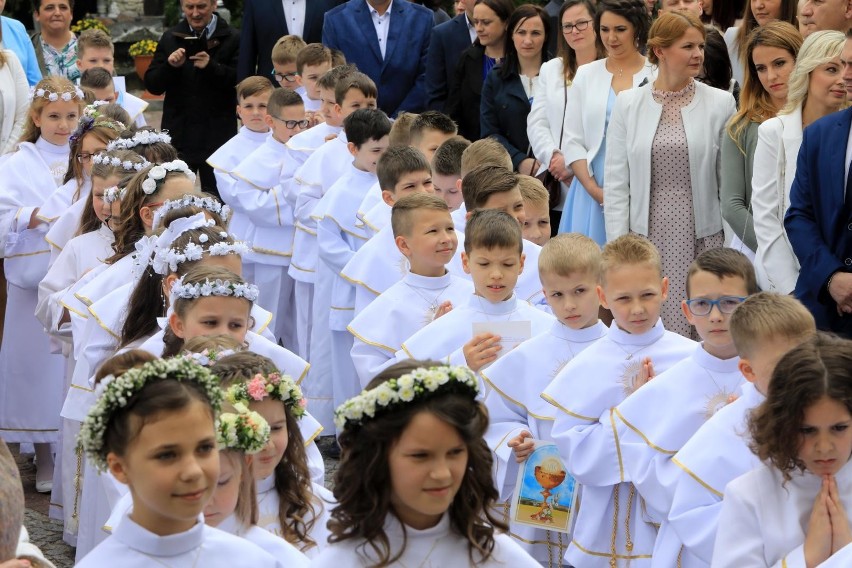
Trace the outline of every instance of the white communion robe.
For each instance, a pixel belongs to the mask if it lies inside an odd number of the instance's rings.
[[[270,136],[270,132],[254,132],[245,126],[241,126],[237,134],[215,151],[207,160],[207,164],[213,168],[218,191],[222,201],[232,207],[232,216],[228,224],[228,231],[238,239],[243,241],[252,242],[253,232],[253,227],[246,215],[236,208],[236,196],[234,190],[235,179],[229,174]],[[244,263],[249,262],[244,259]]]
[[[278,560],[287,568],[307,568],[310,564],[309,558],[286,540],[256,525],[248,527],[239,522],[233,513],[221,522],[216,528],[231,534],[245,539],[261,548]]]
[[[645,357],[650,357],[657,372],[661,373],[691,354],[696,343],[664,329],[661,319],[652,329],[642,334],[630,334],[620,329],[614,321],[606,335],[567,364],[541,395],[558,409],[552,429],[552,437],[565,461],[567,469],[582,486],[582,502],[575,526],[574,537],[565,559],[574,566],[609,567],[613,558],[618,566],[648,567],[657,533],[635,493],[635,488],[623,466],[618,449],[614,408],[636,389],[635,383]],[[626,545],[632,539],[632,548]]]
[[[697,431],[671,460],[679,469],[669,516],[661,528],[662,532],[672,531],[683,547],[680,557],[682,568],[708,568],[711,563],[725,488],[729,482],[762,464],[749,448],[747,417],[765,398],[751,383],[743,385],[740,398],[720,410]],[[668,545],[666,551],[676,547]]]
[[[0,436],[8,442],[43,443],[59,441],[59,412],[62,402],[63,357],[51,353],[50,339],[34,315],[38,300],[38,284],[47,273],[50,249],[44,240],[46,225],[28,228],[33,211],[41,205],[59,185],[67,167],[69,150],[68,145],[56,146],[39,137],[35,144],[25,143],[0,166],[0,241],[4,255],[4,265],[7,282],[7,308],[5,316],[5,328],[0,355]]]
[[[327,523],[331,518],[330,514],[336,503],[332,493],[322,485],[312,482],[311,487],[313,502],[314,516],[304,520],[308,523],[312,517],[315,521],[307,535],[317,544],[305,550],[297,544],[296,548],[313,561],[328,545],[328,538],[331,534],[327,527]],[[279,511],[280,498],[274,487],[274,474],[264,479],[256,481],[258,508],[259,515],[257,525],[275,535],[281,537],[283,533],[280,526]]]
[[[726,488],[712,562],[712,568],[768,567],[777,568],[805,568],[804,544],[815,500],[821,489],[822,477],[806,471],[794,471],[790,481],[785,481],[780,471],[771,465],[765,464],[731,481]],[[847,518],[847,522],[852,523],[852,465],[847,461],[835,476],[839,497]],[[847,546],[831,557],[831,562],[838,563],[845,557],[845,566],[851,566],[852,550]],[[820,563],[821,568],[828,563]]]
[[[495,457],[493,472],[501,500],[508,500],[515,490],[518,468],[513,449],[508,447],[507,442],[525,429],[537,440],[549,441],[556,409],[540,396],[542,392],[571,359],[607,334],[608,328],[600,321],[586,329],[574,330],[556,319],[549,330],[526,341],[479,373],[490,389],[484,402],[489,414],[489,425],[485,438]],[[548,531],[512,522],[509,529],[513,537],[517,535],[519,544],[539,561],[547,565],[560,565],[572,537]]]
[[[471,563],[469,556],[470,545],[466,538],[454,531],[451,526],[449,515],[445,514],[436,526],[423,530],[417,530],[403,525],[390,513],[384,522],[384,531],[387,536],[392,551],[391,556],[395,555],[404,547],[403,555],[393,564],[400,566],[428,568],[446,568],[464,566],[475,566],[479,568],[541,568],[540,564],[531,557],[507,535],[494,531],[494,548],[490,557],[483,562],[480,557],[476,564]],[[363,567],[376,565],[377,561],[370,546],[364,541],[359,539],[349,539],[340,543],[330,544],[323,553],[313,560],[312,566],[318,568]]]
[[[510,298],[501,302],[493,303],[477,295],[471,295],[466,303],[459,305],[447,314],[427,325],[404,342],[395,357],[396,361],[411,359],[430,359],[454,365],[465,365],[466,361],[463,352],[463,346],[474,337],[472,323],[479,322],[518,321],[531,321],[531,337],[548,331],[555,320],[552,316],[534,308],[527,302],[518,299],[515,293]]]
[[[50,226],[45,237],[51,249],[51,265],[55,260],[59,253],[76,234],[88,202],[88,195],[91,191],[91,181],[86,181],[80,189],[80,194],[75,201],[69,201],[67,207],[61,214]]]
[[[173,535],[159,536],[138,525],[128,516],[121,521],[110,536],[87,555],[77,564],[78,568],[104,568],[118,566],[125,568],[148,568],[159,565],[175,568],[231,568],[236,565],[275,568],[284,568],[284,564],[248,540],[205,525],[202,515],[190,530]]]
[[[359,220],[359,224],[363,226],[365,231],[369,236],[373,236],[386,226],[390,224],[392,206],[385,203],[382,197],[382,189],[377,181],[368,191],[361,203],[356,216]]]
[[[402,342],[433,321],[438,307],[446,301],[451,302],[454,309],[466,303],[474,292],[472,283],[448,273],[439,277],[428,277],[408,272],[403,279],[386,290],[353,319],[347,328],[354,338],[351,355],[361,386],[365,387],[379,372],[394,361],[396,352],[401,349]]]

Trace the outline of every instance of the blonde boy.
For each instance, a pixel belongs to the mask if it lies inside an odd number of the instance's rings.
[[[462,180],[477,167],[488,166],[500,166],[509,170],[513,170],[511,163],[511,157],[504,147],[493,138],[485,138],[471,143],[463,152],[461,157],[460,176],[455,187],[463,194],[463,185]],[[462,203],[452,214],[457,230],[464,234],[467,220],[466,219],[468,207],[463,198]]]
[[[269,135],[269,127],[266,122],[268,102],[274,88],[265,77],[253,76],[245,79],[236,86],[238,103],[236,109],[236,113],[242,124],[238,133],[209,157],[207,163],[213,168],[220,196],[234,211],[229,224],[229,231],[241,240],[253,242],[253,226],[245,214],[235,209],[238,204],[233,187],[235,180],[230,174],[244,159],[263,144]],[[250,280],[254,280],[253,270],[244,271],[244,275]]]
[[[82,75],[88,70],[100,67],[106,70],[112,77],[115,73],[114,64],[114,46],[111,37],[100,29],[90,29],[82,31],[77,40],[77,59],[76,63]],[[143,112],[148,106],[147,102],[127,92],[124,83],[124,78],[120,76],[120,84],[114,79],[112,88],[113,98],[110,102],[116,102],[126,110],[138,127],[147,126]],[[103,86],[96,95],[107,94],[107,86]],[[107,98],[97,100],[108,100]]]
[[[310,119],[313,119],[313,115],[319,111],[321,106],[321,97],[318,82],[320,78],[332,68],[332,57],[331,50],[319,43],[313,43],[307,45],[298,52],[296,59],[296,67],[302,84],[296,91],[302,97]]]
[[[395,357],[397,361],[411,359],[444,361],[451,365],[464,364],[476,372],[497,359],[501,350],[500,337],[490,333],[473,335],[471,324],[477,322],[518,321],[530,322],[532,337],[550,329],[554,318],[519,299],[514,291],[518,278],[523,271],[525,259],[520,228],[515,218],[501,210],[481,210],[472,214],[465,234],[464,249],[461,255],[464,269],[473,281],[474,293],[466,302],[428,325],[403,342]]]
[[[558,235],[544,246],[539,257],[539,273],[547,301],[556,319],[547,332],[536,335],[479,373],[490,388],[485,400],[489,413],[490,423],[485,438],[495,456],[494,470],[501,500],[508,499],[514,491],[518,462],[524,461],[534,447],[529,439],[549,440],[556,411],[539,395],[568,362],[607,333],[607,327],[598,319],[599,301],[596,288],[600,282],[601,251],[597,243],[584,235],[571,233]],[[543,565],[560,565],[570,539],[568,534],[560,540],[556,534],[512,523],[510,532],[521,537],[520,543]]]
[[[566,468],[583,487],[583,500],[565,560],[575,566],[602,567],[619,566],[648,567],[657,530],[645,521],[645,514],[633,485],[629,482],[617,449],[614,407],[643,385],[648,376],[642,375],[651,360],[657,372],[663,372],[689,355],[695,348],[695,342],[664,329],[660,313],[668,292],[668,279],[662,276],[660,254],[651,242],[637,235],[628,234],[606,244],[602,254],[601,283],[596,288],[602,305],[612,311],[614,320],[606,335],[567,364],[541,395],[557,409],[552,431],[553,440],[566,460]]]
[[[541,182],[532,176],[524,175],[519,175],[519,186],[524,203],[525,219],[522,231],[525,239],[543,247],[551,237],[551,230],[549,204],[549,195]]]
[[[464,151],[472,143],[460,136],[453,136],[438,147],[432,159],[433,181],[436,195],[440,196],[448,205],[452,213],[464,203],[460,187],[461,177],[461,158]]]
[[[696,346],[692,354],[657,377],[616,407],[617,442],[624,466],[625,477],[633,483],[646,504],[648,515],[662,523],[668,515],[679,470],[671,458],[701,426],[738,393],[745,380],[739,370],[739,360],[730,330],[732,313],[749,296],[758,291],[753,265],[745,255],[733,249],[719,248],[702,252],[690,266],[687,277],[687,298],[680,304],[688,321],[696,328],[703,342]],[[667,528],[659,533],[654,550],[655,564],[666,557],[671,565],[676,565],[681,544]],[[665,419],[660,419],[660,408],[666,408]]]
[[[363,387],[393,360],[403,341],[431,322],[467,300],[473,292],[472,283],[452,275],[444,268],[457,250],[458,240],[446,203],[435,195],[419,192],[399,198],[393,205],[391,227],[396,247],[408,262],[409,270],[401,280],[386,290],[356,316],[346,329],[354,336],[351,358]]]
[[[764,401],[776,363],[789,351],[815,334],[816,326],[813,316],[800,302],[790,296],[762,291],[748,298],[735,310],[730,319],[730,332],[739,354],[739,369],[750,384],[744,385],[738,399],[720,410],[697,431],[672,459],[675,466],[674,493],[668,517],[661,527],[659,548],[660,567],[665,559],[677,558],[678,552],[683,568],[710,567],[724,491],[729,482],[761,464],[748,447],[749,440],[742,435],[748,431],[746,423],[751,410]]]
[[[296,62],[299,51],[304,48],[306,44],[303,39],[298,36],[292,35],[285,35],[278,40],[273,47],[271,57],[273,68],[272,77],[279,86],[295,90],[301,85],[301,79],[298,72]]]
[[[287,157],[286,142],[296,133],[307,126],[301,97],[290,89],[277,89],[269,97],[265,122],[271,133],[260,146],[245,158],[232,172],[234,202],[233,209],[246,215],[253,226],[252,251],[248,259],[254,262],[254,281],[261,290],[258,303],[275,315],[271,328],[276,338],[289,348],[297,345],[292,315],[294,310],[293,283],[287,272],[291,257],[294,234],[294,214],[283,198],[283,190],[279,183],[281,170]]]

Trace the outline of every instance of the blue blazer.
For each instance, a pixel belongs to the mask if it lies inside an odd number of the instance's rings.
[[[529,142],[527,132],[527,119],[531,106],[518,74],[514,73],[505,79],[500,75],[501,68],[498,64],[488,73],[482,90],[480,124],[482,138],[494,137],[505,147],[511,157],[513,165],[516,170],[522,160],[529,156]],[[526,175],[534,175],[538,172],[522,171]]]
[[[443,111],[456,66],[461,54],[472,45],[465,15],[461,14],[451,20],[433,28],[427,56],[426,71],[427,107],[432,110]]]
[[[2,37],[5,48],[14,52],[18,57],[25,72],[29,85],[33,86],[42,79],[42,73],[33,44],[24,26],[20,21],[4,16],[0,16],[0,35]]]
[[[372,78],[378,89],[378,107],[391,116],[396,116],[400,111],[419,112],[425,109],[426,103],[425,73],[427,52],[434,19],[433,10],[402,0],[396,0],[392,5],[385,59],[382,57],[374,24],[366,0],[350,0],[344,4],[333,9],[326,14],[322,34],[322,43],[331,48],[338,49],[344,53],[348,63],[354,63],[360,71]]]
[[[852,122],[852,108],[822,118],[805,128],[797,162],[797,169],[790,195],[790,205],[785,218],[785,227],[791,244],[801,266],[800,275],[794,293],[814,314],[818,327],[852,336],[852,315],[838,316],[835,303],[828,293],[826,286],[831,275],[837,271],[852,271],[852,213],[844,208],[844,199],[846,188],[845,161],[847,143]]]
[[[271,51],[278,39],[289,33],[281,0],[245,0],[244,6],[240,39],[240,51],[237,70],[237,81],[255,74],[270,77],[272,72]],[[328,10],[342,3],[342,0],[311,0],[306,3],[305,22],[302,38],[308,43],[319,43],[322,39],[323,16]]]

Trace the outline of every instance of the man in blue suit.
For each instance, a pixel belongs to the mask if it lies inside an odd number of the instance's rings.
[[[282,0],[245,0],[244,6],[240,40],[240,51],[237,70],[237,81],[255,74],[270,77],[272,72],[271,51],[278,39],[289,34],[299,35],[308,43],[320,43],[322,38],[323,17],[328,10],[342,3],[342,0],[288,0],[288,9],[291,13],[291,20],[303,24],[301,28],[291,30],[286,17]]]
[[[462,52],[471,46],[476,35],[472,25],[474,0],[460,0],[466,10],[451,20],[433,28],[427,56],[426,71],[427,105],[430,110],[443,111],[456,65]]]
[[[805,129],[798,159],[796,176],[791,189],[790,204],[785,220],[788,237],[802,268],[794,293],[814,314],[818,327],[852,338],[852,183],[850,130],[852,126],[852,108],[827,116],[811,124]],[[852,97],[852,30],[848,30],[841,57],[847,93]]]
[[[376,83],[378,90],[378,107],[393,117],[402,111],[419,112],[426,108],[425,70],[427,53],[434,17],[431,9],[403,0],[350,0],[344,4],[333,9],[326,14],[323,27],[322,42],[329,48],[338,49],[344,53],[348,63],[353,63]]]

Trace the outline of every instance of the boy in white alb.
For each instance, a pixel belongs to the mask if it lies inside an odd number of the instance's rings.
[[[720,410],[697,431],[671,460],[676,465],[673,495],[670,510],[660,529],[659,557],[656,549],[654,566],[671,566],[673,561],[685,568],[708,568],[711,563],[724,491],[729,482],[761,465],[749,447],[747,420],[751,411],[765,399],[775,366],[784,354],[816,333],[814,318],[801,303],[789,296],[762,291],[746,299],[731,315],[730,331],[739,354],[739,369],[750,384],[744,385],[738,399]]]
[[[292,210],[283,198],[279,183],[281,170],[287,155],[286,143],[294,133],[307,126],[301,99],[296,93],[288,89],[280,89],[273,92],[269,99],[265,120],[272,132],[265,142],[240,163],[232,172],[235,182],[232,188],[235,199],[233,208],[245,214],[254,226],[251,258],[254,262],[255,283],[259,287],[261,295],[258,302],[274,314],[273,332],[276,338],[289,347],[296,345],[293,311],[293,283],[287,271],[292,253],[294,234],[294,218]]]
[[[387,148],[391,122],[379,109],[358,109],[344,120],[344,130],[348,141],[347,148],[353,159],[344,174],[331,187],[316,206],[317,234],[319,257],[314,302],[314,328],[325,326],[330,330],[330,350],[326,353],[319,349],[325,345],[315,346],[312,355],[316,361],[330,357],[333,399],[335,408],[361,391],[351,357],[352,335],[345,330],[352,320],[354,309],[354,288],[339,275],[341,270],[366,240],[363,231],[356,226],[355,209],[371,186],[377,182],[376,169],[380,158]]]
[[[615,408],[618,446],[626,473],[646,505],[648,515],[660,523],[668,516],[678,471],[671,458],[707,420],[736,396],[745,380],[739,369],[739,358],[729,329],[731,314],[748,296],[758,291],[753,265],[745,255],[733,249],[717,248],[702,253],[691,265],[687,277],[687,299],[681,303],[684,314],[703,340],[688,357],[658,376]],[[658,534],[653,555],[655,565],[676,565],[681,543],[665,535],[672,530],[667,526]],[[660,415],[660,409],[666,409],[663,420]]]
[[[502,349],[499,336],[490,332],[474,334],[472,324],[480,322],[530,322],[531,337],[549,330],[555,318],[517,298],[514,289],[525,263],[520,227],[515,218],[503,211],[483,210],[474,213],[469,221],[462,256],[464,269],[473,279],[474,293],[467,302],[456,307],[447,314],[429,324],[402,343],[401,350],[396,353],[396,361],[408,359],[435,360],[454,365],[466,365],[476,372],[497,359]]]
[[[385,291],[352,320],[347,329],[354,337],[351,355],[361,386],[365,387],[377,374],[392,362],[403,341],[454,307],[467,301],[473,292],[473,285],[469,281],[450,275],[445,266],[455,253],[458,241],[446,203],[435,195],[424,193],[416,193],[402,198],[395,203],[392,212],[392,229],[397,249],[408,260],[409,272],[398,282]]]
[[[270,128],[266,122],[268,100],[274,89],[267,78],[259,76],[251,76],[240,82],[236,87],[238,102],[236,112],[242,124],[237,134],[217,150],[206,161],[213,169],[221,199],[234,209],[236,200],[234,189],[235,180],[230,173],[246,158],[264,143],[269,136]],[[245,214],[235,210],[228,226],[229,231],[238,239],[249,242],[253,241],[253,225]],[[244,273],[250,281],[254,281],[250,260],[244,259]]]
[[[463,203],[463,198],[461,190],[462,168],[462,158],[464,151],[472,144],[461,136],[454,136],[449,139],[439,146],[434,155],[431,164],[433,172],[433,182],[436,194],[447,203],[451,213],[456,211]]]
[[[494,474],[501,500],[508,500],[514,491],[519,461],[523,461],[532,452],[533,444],[525,439],[549,440],[556,410],[539,396],[566,363],[606,334],[608,328],[598,319],[599,303],[596,288],[600,279],[601,254],[598,244],[582,234],[561,234],[543,247],[539,260],[539,273],[547,300],[556,318],[549,331],[529,339],[484,370],[480,374],[490,389],[484,402],[489,412],[489,426],[485,438],[495,456]],[[560,565],[571,537],[511,522],[509,532],[540,562],[546,565]]]
[[[322,104],[319,88],[317,84],[319,79],[332,68],[332,55],[331,50],[320,43],[311,43],[302,48],[298,53],[296,59],[296,66],[301,82],[301,86],[295,90],[302,98],[307,112],[312,119],[315,114],[318,119],[322,116],[320,112]]]
[[[659,313],[667,295],[668,281],[661,273],[660,256],[653,244],[638,235],[628,234],[606,244],[602,254],[601,284],[597,288],[601,304],[613,312],[614,321],[606,335],[567,364],[541,395],[557,409],[551,435],[569,471],[582,486],[582,503],[565,560],[571,565],[589,567],[649,567],[657,529],[649,522],[617,451],[614,408],[647,381],[650,360],[658,371],[666,370],[692,353],[696,343],[664,329]]]
[[[408,262],[404,255],[397,249],[392,228],[389,223],[368,240],[356,253],[339,274],[354,286],[355,294],[355,317],[377,297],[403,278],[408,273]],[[416,149],[406,146],[396,146],[388,149],[379,162],[377,173],[383,201],[382,205],[390,212],[395,202],[405,196],[417,193],[433,193],[430,167],[424,156]],[[365,232],[370,230],[365,227]]]
[[[291,189],[296,191],[296,220],[299,225],[294,242],[294,253],[289,272],[294,279],[315,285],[318,259],[317,227],[315,209],[320,199],[345,172],[351,162],[342,156],[350,156],[345,132],[340,132],[338,136],[315,151],[295,174]],[[331,386],[330,329],[319,322],[311,326],[310,347],[310,360],[314,362],[311,372],[313,378],[306,387],[305,393],[313,412],[329,433],[333,432],[333,402]],[[376,108],[377,89],[372,80],[363,73],[353,72],[340,79],[335,88],[336,105],[335,109],[344,119],[360,108]],[[311,306],[312,319],[315,311]]]

